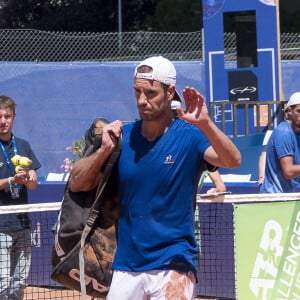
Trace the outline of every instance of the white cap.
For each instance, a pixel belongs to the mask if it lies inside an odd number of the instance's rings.
[[[135,77],[145,79],[151,80],[155,80],[167,85],[171,85],[172,84],[176,85],[176,70],[172,62],[165,58],[161,56],[156,56],[148,58],[147,59],[143,61],[136,67],[134,75]],[[141,73],[137,72],[138,67],[142,66],[144,65],[152,68],[152,73]]]
[[[294,93],[291,95],[289,100],[286,106],[286,111],[287,109],[287,108],[291,106],[300,104],[300,92],[295,92],[297,93]]]
[[[172,62],[169,60],[161,56],[156,56],[145,59],[144,61],[143,61],[135,68],[134,77],[150,80],[155,80],[160,82],[168,86],[172,84],[176,85],[176,70]],[[141,66],[147,66],[153,69],[151,73],[142,73],[137,71],[137,69]],[[181,103],[181,99],[176,89],[175,93],[173,98],[180,101]]]

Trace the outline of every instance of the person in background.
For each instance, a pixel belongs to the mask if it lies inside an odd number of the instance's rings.
[[[137,66],[134,72],[134,89],[137,107],[141,120],[123,126],[122,122],[117,120],[103,127],[102,146],[94,153],[75,162],[69,183],[72,192],[87,191],[93,189],[102,177],[101,169],[114,149],[118,139],[122,137],[122,150],[115,169],[118,181],[120,215],[118,229],[118,243],[113,265],[113,278],[107,300],[176,299],[194,299],[198,262],[198,250],[194,230],[194,204],[200,172],[205,161],[213,165],[229,168],[239,167],[241,160],[241,154],[232,142],[210,119],[203,96],[194,88],[186,86],[183,92],[186,110],[177,107],[178,118],[174,118],[171,109],[171,102],[176,92],[176,70],[173,64],[165,58],[160,56],[146,59]]]
[[[104,125],[108,124],[110,122],[106,119],[101,117],[98,117],[94,119],[90,127],[85,133],[84,139],[85,145],[84,149],[83,154],[85,154],[89,147],[94,144],[95,138],[99,138],[99,144],[100,146],[102,134]]]
[[[14,122],[16,118],[16,103],[10,97],[4,96],[0,96],[0,205],[11,205],[28,204],[28,198],[27,189],[35,189],[37,186],[37,176],[35,170],[41,167],[40,163],[26,140],[16,137],[12,132]],[[29,216],[24,213],[1,215],[0,220],[0,300],[22,300],[31,262],[31,232]],[[11,160],[15,155],[26,156],[29,160],[30,166],[24,166],[16,170]]]
[[[218,170],[214,171],[208,172],[208,176],[209,176],[214,185],[215,186],[207,190],[207,193],[213,193],[222,192],[226,192],[227,189],[225,184]]]
[[[263,149],[259,157],[258,164],[258,182],[257,180],[258,185],[261,185],[263,183],[265,175],[266,156],[266,152],[267,144],[271,135],[273,130],[267,130],[264,137],[262,145],[263,147]]]
[[[260,187],[260,193],[288,193],[295,192],[300,179],[300,147],[299,149],[300,141],[300,92],[292,94],[286,106],[285,112],[286,114],[286,120],[283,121],[274,129],[272,134],[269,139],[266,150],[266,160],[265,177],[263,182]]]

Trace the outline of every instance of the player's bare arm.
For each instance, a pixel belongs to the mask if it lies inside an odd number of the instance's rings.
[[[118,140],[121,136],[122,128],[122,122],[118,120],[103,127],[102,143],[99,149],[89,156],[81,158],[80,160],[76,161],[73,167],[70,177],[69,184],[71,191],[75,192],[84,191],[88,191],[96,187],[102,177],[101,169],[113,151]]]
[[[204,158],[210,163],[219,166],[229,168],[235,168],[240,166],[241,162],[241,155],[239,151],[232,141],[218,128],[210,118],[208,114],[208,110],[204,98],[195,88],[187,87],[183,90],[183,94],[186,106],[186,110],[184,111],[180,108],[177,109],[178,115],[184,120],[196,126],[205,134],[212,146],[205,153]]]

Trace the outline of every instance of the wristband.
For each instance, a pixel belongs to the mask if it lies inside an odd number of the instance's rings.
[[[7,181],[8,179],[8,182],[10,190],[12,190],[12,181],[11,183],[12,177],[8,177]]]
[[[258,179],[260,179],[264,178],[264,176],[259,176]]]

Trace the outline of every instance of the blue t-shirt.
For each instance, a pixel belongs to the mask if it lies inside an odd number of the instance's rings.
[[[294,132],[287,119],[279,124],[270,137],[266,150],[266,161],[265,176],[264,181],[260,188],[260,193],[288,193],[295,192],[298,183],[300,178],[299,177],[289,180],[285,178],[281,168],[279,159],[288,156],[292,156],[295,164],[300,164],[300,135]]]
[[[117,167],[119,182],[119,193],[120,215],[118,237],[118,246],[113,265],[113,269],[138,272],[142,271],[164,269],[175,269],[186,272],[191,270],[196,274],[198,250],[194,235],[194,203],[199,177],[199,170],[203,169],[203,154],[210,145],[207,139],[199,129],[179,119],[175,119],[166,132],[154,141],[149,141],[141,135],[141,121],[124,126],[122,140],[122,150]]]
[[[0,215],[0,231],[15,231],[20,230],[23,228],[29,228],[29,222],[28,218],[26,214],[10,214],[6,215]],[[13,199],[9,188],[6,188],[0,191],[0,205],[9,205],[28,204],[28,197],[27,188],[23,185],[18,188],[20,188],[20,197],[16,199]],[[29,143],[25,140],[20,138],[15,137],[17,152],[18,155],[25,156],[32,160],[32,164],[30,165],[30,169],[36,170],[41,167],[41,165],[31,148]],[[0,178],[7,178],[15,174],[11,174],[5,157],[0,147]],[[11,158],[15,155],[12,140],[8,142],[2,142],[7,154]]]

